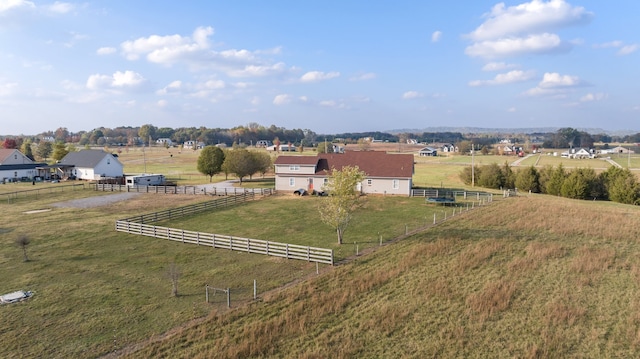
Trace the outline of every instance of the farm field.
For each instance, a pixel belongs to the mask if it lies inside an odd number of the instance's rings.
[[[205,321],[183,326],[168,335],[123,352],[125,358],[162,357],[225,358],[232,357],[333,358],[416,357],[511,357],[534,358],[636,357],[640,351],[640,243],[640,219],[638,207],[604,203],[584,202],[544,196],[529,196],[500,201],[488,210],[450,221],[294,286],[265,296],[262,301],[228,313],[212,312]],[[521,214],[514,216],[499,215],[505,213]]]
[[[13,305],[0,306],[4,329],[0,333],[0,357],[96,357],[144,340],[214,311],[225,312],[226,299],[220,294],[212,298],[213,304],[205,304],[205,284],[218,288],[232,288],[232,302],[234,306],[251,299],[254,279],[261,294],[316,273],[316,266],[302,261],[295,261],[183,244],[121,233],[114,230],[114,220],[211,199],[205,196],[139,194],[126,201],[87,208],[57,207],[57,203],[94,196],[104,197],[109,194],[87,190],[71,192],[56,192],[36,198],[20,198],[9,204],[1,204],[3,215],[0,232],[3,244],[0,248],[0,292],[4,294],[18,290],[35,291],[34,297],[25,302]],[[222,230],[241,231],[261,239],[266,232],[275,239],[304,241],[311,238],[324,247],[337,247],[335,233],[329,228],[319,224],[314,214],[317,198],[286,196],[269,198],[228,210]],[[408,229],[412,230],[433,219],[428,214],[444,208],[425,204],[422,198],[380,198],[373,198],[356,216],[353,226],[346,233],[345,240],[358,240],[359,251],[378,244],[378,231],[383,234],[385,242]],[[173,262],[180,270],[179,297],[171,297],[171,282],[168,277],[168,269]],[[19,234],[29,235],[30,243],[26,249],[30,261],[24,262],[22,250],[14,243]],[[265,209],[274,212],[270,223],[261,228],[255,226],[253,220]],[[357,252],[353,244],[345,244],[336,250],[336,257],[353,255]],[[295,209],[292,216],[277,218],[278,212],[273,210],[278,207]],[[242,222],[235,215],[244,221],[245,226],[232,227]],[[329,268],[321,264],[320,269],[325,271]]]

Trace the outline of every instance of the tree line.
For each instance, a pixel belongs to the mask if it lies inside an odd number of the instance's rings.
[[[640,184],[636,176],[628,169],[624,169],[614,166],[598,174],[591,168],[579,168],[568,170],[561,165],[556,167],[548,166],[538,169],[532,166],[515,171],[506,162],[502,167],[495,163],[490,165],[467,167],[460,173],[460,178],[465,184],[470,185],[474,182],[476,186],[495,189],[515,189],[528,192],[554,195],[573,199],[594,200],[607,200],[627,204],[640,205]]]
[[[197,170],[203,174],[209,176],[210,183],[213,176],[220,173],[224,173],[226,178],[231,174],[235,175],[239,180],[241,185],[244,178],[248,176],[251,179],[253,175],[259,173],[263,176],[270,169],[272,164],[271,157],[268,153],[260,151],[250,151],[244,148],[237,147],[230,149],[222,149],[216,146],[206,146],[201,152],[197,161]]]

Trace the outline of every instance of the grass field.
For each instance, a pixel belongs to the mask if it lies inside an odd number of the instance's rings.
[[[226,313],[212,312],[206,321],[182,327],[163,339],[126,353],[125,357],[190,357],[194,358],[273,357],[291,358],[470,357],[567,358],[636,357],[640,351],[640,246],[640,216],[637,207],[604,203],[582,202],[543,196],[531,196],[501,201],[487,211],[448,222],[424,233],[383,248],[368,256],[295,286],[265,297],[264,301]]]
[[[113,230],[116,219],[212,199],[208,197],[142,194],[127,201],[94,208],[57,208],[54,204],[71,199],[109,195],[89,190],[57,191],[0,203],[3,215],[0,224],[0,295],[20,289],[35,291],[34,297],[19,304],[0,306],[0,357],[97,357],[111,353],[115,357],[283,357],[288,358],[355,357],[636,357],[640,347],[640,250],[640,211],[639,207],[538,196],[500,200],[482,210],[467,212],[411,238],[378,248],[379,233],[385,241],[442,216],[445,208],[425,204],[421,198],[369,197],[345,235],[345,244],[337,246],[335,232],[318,222],[315,208],[321,198],[278,196],[207,215],[197,216],[164,223],[206,231],[334,248],[339,259],[354,255],[357,250],[377,250],[338,267],[322,266],[318,277],[315,265],[123,234]],[[462,187],[457,175],[466,161],[437,159],[416,165],[415,185],[426,187]],[[163,160],[181,181],[201,183],[208,180],[194,171],[195,153],[170,156],[161,151],[146,153],[147,172],[166,173]],[[225,309],[225,298],[218,294],[210,305],[204,302],[204,286],[232,289],[232,311]],[[168,268],[174,262],[181,272],[178,297],[172,297]],[[121,154],[126,173],[139,172],[139,154]],[[13,241],[22,233],[32,239],[27,248],[30,261],[22,262],[22,251]],[[62,184],[0,184],[0,190],[56,187]],[[248,305],[256,279],[261,300]],[[486,161],[504,163],[504,157],[486,156]],[[247,185],[260,186],[271,182],[259,179]]]

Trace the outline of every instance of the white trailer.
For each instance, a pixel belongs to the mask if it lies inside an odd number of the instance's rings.
[[[166,179],[164,175],[160,174],[142,174],[136,175],[125,176],[126,186],[154,186],[163,185],[166,183]]]

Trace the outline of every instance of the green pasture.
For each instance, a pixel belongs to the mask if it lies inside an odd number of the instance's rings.
[[[153,357],[189,357],[226,358],[230,357],[343,358],[635,358],[640,351],[640,301],[637,297],[640,287],[640,214],[637,206],[633,206],[533,195],[498,202],[488,208],[443,224],[301,283],[266,297],[264,301],[224,315],[213,314],[202,323],[182,328],[177,334],[144,344],[126,354],[125,358]]]
[[[87,189],[70,192],[55,192],[45,196],[20,198],[10,203],[0,203],[3,215],[0,231],[0,294],[27,289],[35,292],[34,297],[25,302],[0,307],[3,329],[0,333],[0,357],[97,357],[164,332],[195,318],[200,318],[214,310],[225,310],[226,298],[219,294],[212,298],[213,304],[205,304],[205,285],[220,288],[232,288],[232,302],[236,305],[251,300],[253,280],[257,281],[259,294],[280,287],[295,280],[315,273],[316,266],[310,263],[190,245],[116,232],[113,223],[118,219],[212,199],[206,196],[140,194],[130,200],[92,208],[57,208],[53,204],[69,200],[111,194]],[[286,195],[268,198],[225,210],[170,223],[174,226],[263,239],[333,248],[338,259],[354,255],[359,251],[378,246],[380,234],[385,241],[433,221],[433,212],[442,220],[445,210],[452,214],[453,208],[425,204],[424,198],[378,197],[368,198],[364,207],[356,212],[351,226],[345,234],[345,244],[337,246],[335,233],[317,219],[316,206],[323,198]],[[174,262],[181,273],[178,298],[172,297],[168,269]],[[27,249],[29,261],[23,263],[22,252],[14,241],[23,233],[31,239]]]

